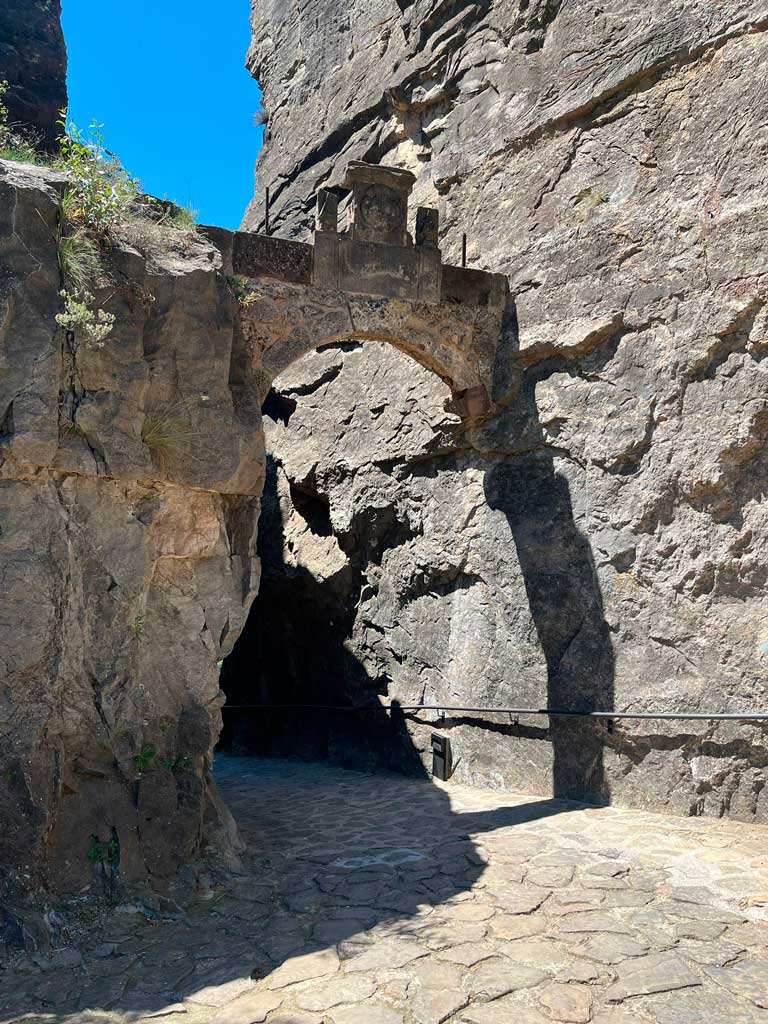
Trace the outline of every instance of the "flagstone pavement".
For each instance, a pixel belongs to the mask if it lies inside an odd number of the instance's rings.
[[[353,773],[326,765],[222,756],[216,774],[246,842],[245,874],[219,882],[203,877],[193,898],[136,901],[118,905],[84,946],[18,958],[0,970],[0,1023],[23,1020],[28,1024],[150,1024],[443,1024],[588,1024],[768,1024],[768,828],[710,819],[686,819],[615,808],[598,808],[394,775]]]

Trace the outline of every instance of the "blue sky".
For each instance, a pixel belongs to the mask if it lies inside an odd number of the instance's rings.
[[[120,8],[103,0],[63,0],[63,25],[68,49],[70,116],[79,127],[87,128],[94,116],[103,126],[106,144],[151,194],[189,204],[199,211],[198,222],[236,228],[253,193],[254,165],[264,131],[253,127],[253,116],[260,106],[260,90],[243,66],[250,39],[250,0],[137,0]]]

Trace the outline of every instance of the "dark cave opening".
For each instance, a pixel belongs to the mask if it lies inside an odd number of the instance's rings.
[[[362,524],[345,539],[346,562],[341,570],[321,581],[301,565],[291,564],[284,556],[285,533],[279,493],[280,463],[269,454],[257,543],[262,569],[260,589],[232,652],[223,662],[220,681],[228,702],[218,749],[237,754],[331,762],[347,768],[372,771],[384,769],[423,775],[422,761],[407,732],[403,715],[378,709],[387,692],[388,680],[372,678],[346,645],[352,634],[364,563],[378,560],[382,544],[399,524],[384,522]],[[288,480],[291,504],[316,537],[329,537],[333,533],[328,499],[319,492],[312,477],[299,484]],[[291,401],[271,392],[263,407],[264,414],[287,423],[286,410]],[[368,709],[360,712],[309,711],[299,707],[306,704]]]

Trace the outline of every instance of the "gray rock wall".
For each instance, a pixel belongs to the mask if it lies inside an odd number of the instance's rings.
[[[125,881],[163,880],[207,847],[231,863],[238,842],[211,780],[211,755],[221,724],[217,662],[227,654],[241,629],[260,574],[254,543],[264,465],[261,419],[234,298],[219,269],[219,253],[194,233],[172,232],[167,250],[148,261],[127,238],[102,251],[107,273],[95,299],[116,313],[115,329],[99,349],[57,327],[55,316],[61,308],[56,239],[57,209],[65,179],[52,170],[0,161],[0,576],[0,893],[43,885],[71,891],[88,884],[97,865],[88,857],[94,843],[119,842],[119,872]]]
[[[258,226],[262,185],[272,185],[275,231],[301,238],[317,187],[334,184],[347,157],[407,166],[418,175],[414,201],[440,207],[444,258],[458,262],[462,232],[467,232],[470,265],[508,274],[516,298],[522,383],[493,429],[457,447],[443,419],[444,386],[400,353],[374,345],[306,357],[277,382],[284,417],[267,423],[284,533],[281,606],[292,613],[291,581],[305,589],[306,574],[345,608],[349,623],[336,648],[365,670],[363,690],[409,701],[617,708],[638,711],[764,711],[768,662],[765,438],[768,427],[766,218],[766,116],[762,80],[768,52],[768,8],[757,2],[659,4],[514,2],[292,3],[254,6],[250,67],[263,86],[270,122],[258,171],[259,191],[244,225]],[[461,780],[699,814],[768,819],[768,735],[764,726],[618,722],[614,730],[528,720],[463,718],[449,726]],[[303,671],[265,669],[260,693],[301,692]],[[330,529],[321,536],[301,511],[307,493],[327,507]],[[416,747],[425,748],[428,727],[412,725]]]
[[[66,86],[67,54],[60,22],[61,12],[61,0],[4,0],[0,14],[0,81],[8,81],[10,88],[5,100],[11,121],[26,129],[32,129],[44,149],[55,150],[60,131],[57,125],[61,110],[67,108],[67,90]]]

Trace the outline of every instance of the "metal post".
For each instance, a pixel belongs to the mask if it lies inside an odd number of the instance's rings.
[[[467,264],[467,237],[466,233],[462,233],[462,268],[466,268]]]
[[[432,773],[435,778],[445,781],[450,779],[452,771],[452,756],[450,739],[446,736],[442,736],[436,733],[431,733],[431,742],[433,757],[433,762]]]
[[[270,191],[269,187],[266,187],[265,194],[265,234],[270,236],[270,223],[269,219],[270,207]]]

